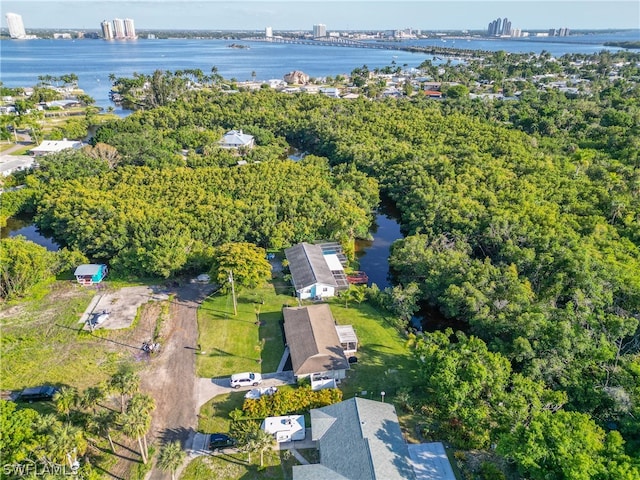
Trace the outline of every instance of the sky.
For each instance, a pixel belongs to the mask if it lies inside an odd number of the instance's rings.
[[[544,0],[538,1],[524,0],[279,0],[10,0],[2,0],[2,27],[6,27],[5,13],[10,12],[22,15],[25,28],[88,29],[99,29],[101,21],[116,18],[132,18],[137,29],[261,30],[268,25],[275,30],[311,30],[313,25],[320,23],[327,25],[327,30],[378,30],[411,28],[426,30],[484,30],[493,19],[508,17],[512,22],[512,28],[528,30],[568,27],[573,30],[588,29],[619,29],[640,28],[640,0]]]

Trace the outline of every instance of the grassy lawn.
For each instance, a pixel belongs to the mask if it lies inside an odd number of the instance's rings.
[[[236,408],[241,409],[244,401],[244,396],[246,392],[233,392],[227,394],[219,395],[215,397],[201,407],[198,424],[198,431],[204,433],[228,432],[230,428],[230,420],[229,413]]]
[[[14,146],[15,145],[11,142],[7,143],[2,142],[4,143],[0,143],[0,152],[2,152]]]
[[[281,326],[283,305],[294,305],[296,301],[292,296],[276,293],[284,290],[285,285],[277,278],[271,283],[255,290],[239,292],[237,302],[238,315],[234,316],[231,294],[217,294],[206,300],[198,311],[199,343],[204,354],[197,356],[197,376],[202,377],[225,377],[238,372],[249,371],[268,373],[276,371],[284,350],[284,345]]]
[[[275,371],[283,350],[282,334],[280,325],[282,305],[295,305],[293,297],[275,294],[275,290],[281,291],[281,285],[276,285],[242,293],[238,302],[238,316],[234,317],[230,296],[218,295],[204,303],[199,313],[200,341],[202,348],[206,353],[198,358],[198,374],[205,377],[225,376],[236,372],[260,369],[263,373]],[[330,302],[332,312],[338,324],[347,324],[353,326],[359,339],[358,363],[352,366],[341,386],[345,399],[358,395],[375,400],[381,400],[380,392],[385,391],[385,401],[393,401],[398,390],[404,387],[411,388],[416,381],[416,362],[405,345],[405,341],[395,328],[386,322],[383,315],[368,304],[351,304],[348,309],[336,298]],[[244,398],[241,392],[217,396],[202,407],[198,429],[203,432],[229,431],[229,412],[236,408],[241,408]],[[266,322],[264,326],[256,327],[256,315],[259,307],[260,322]],[[261,339],[265,339],[264,349],[260,349]],[[262,364],[258,362],[262,352]]]
[[[180,476],[180,480],[196,480],[208,478],[213,479],[238,479],[247,480],[276,479],[287,480],[292,479],[292,467],[299,464],[292,455],[285,451],[264,451],[264,467],[260,468],[260,453],[252,453],[250,464],[246,453],[213,455],[209,456],[201,456],[191,461]],[[317,455],[316,451],[299,450],[302,455],[311,462],[317,462]]]
[[[30,299],[5,303],[0,310],[1,345],[2,351],[0,389],[15,390],[44,383],[73,386],[82,389],[100,382],[116,371],[118,364],[125,358],[121,348],[107,340],[127,333],[106,332],[93,336],[81,331],[82,325],[77,322],[97,290],[82,287],[70,281],[55,281],[45,286],[40,286]]]
[[[394,396],[400,388],[407,387],[411,388],[416,381],[416,371],[417,365],[410,352],[405,345],[405,341],[398,331],[384,320],[384,316],[377,310],[366,303],[359,304],[352,303],[347,309],[338,298],[331,300],[331,309],[336,322],[341,325],[352,325],[358,338],[359,343],[357,355],[358,362],[353,364],[341,386],[345,399],[358,395],[375,400],[381,400],[381,392],[385,391],[385,401],[393,401]]]
[[[30,150],[36,146],[36,144],[35,143],[21,148],[10,153],[10,155],[19,156],[23,155],[27,155]]]
[[[72,285],[68,282],[55,282],[50,287],[50,291],[24,301],[7,305],[0,312],[0,325],[2,329],[2,376],[0,383],[2,389],[18,389],[43,383],[49,383],[77,386],[84,379],[88,380],[95,376],[97,380],[89,380],[92,385],[104,377],[99,364],[99,360],[109,362],[109,358],[95,351],[91,343],[83,340],[80,334],[78,320],[95,292],[91,290],[84,290]]]

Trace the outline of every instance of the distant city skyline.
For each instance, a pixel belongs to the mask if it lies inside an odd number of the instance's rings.
[[[487,23],[498,17],[513,19],[522,30],[543,30],[565,26],[573,31],[583,29],[621,29],[640,28],[640,3],[636,0],[562,0],[558,1],[502,0],[487,1],[481,0],[377,0],[279,0],[3,0],[3,10],[21,14],[26,30],[44,28],[98,30],[105,17],[136,18],[137,29],[240,30],[262,30],[269,25],[274,30],[311,30],[313,25],[325,24],[328,32],[334,30],[376,30],[412,28],[426,30],[487,30]],[[7,27],[4,17],[2,27]]]

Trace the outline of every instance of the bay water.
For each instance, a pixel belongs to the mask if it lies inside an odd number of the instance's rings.
[[[106,41],[99,39],[65,40],[61,39],[5,40],[0,41],[0,79],[7,87],[29,87],[38,83],[38,77],[46,75],[57,76],[73,73],[79,77],[79,87],[96,100],[96,105],[105,108],[113,106],[108,95],[111,88],[110,74],[116,77],[131,77],[134,73],[149,74],[158,69],[168,71],[199,69],[208,75],[215,66],[219,74],[228,79],[234,78],[238,81],[280,79],[289,71],[300,70],[313,77],[321,77],[348,74],[355,68],[367,65],[370,69],[381,68],[393,64],[407,68],[416,67],[427,58],[437,64],[443,62],[430,55],[403,51],[256,42],[237,40],[187,39],[141,39],[133,41]],[[604,47],[603,43],[608,41],[637,40],[640,36],[638,29],[620,32],[562,37],[535,37],[515,39],[453,38],[435,38],[397,42],[393,45],[439,46],[478,50],[539,53],[545,50],[555,57],[570,53],[595,53],[606,48],[617,51],[616,47]],[[250,48],[228,48],[233,43],[245,45]],[[116,107],[120,116],[127,113]]]

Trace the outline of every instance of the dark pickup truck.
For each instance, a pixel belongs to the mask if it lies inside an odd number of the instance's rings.
[[[20,393],[19,400],[28,402],[46,400],[52,400],[54,395],[58,390],[57,388],[50,386],[39,386],[25,389]]]

